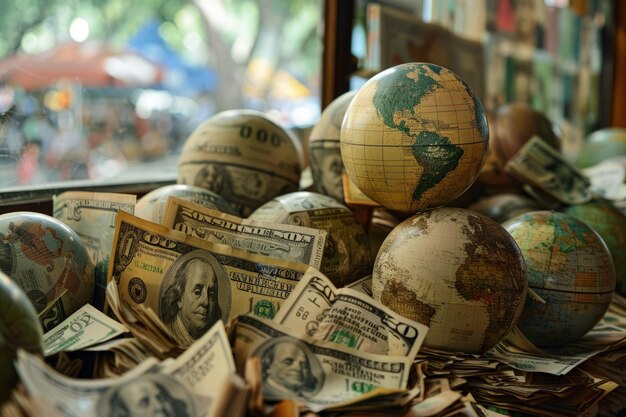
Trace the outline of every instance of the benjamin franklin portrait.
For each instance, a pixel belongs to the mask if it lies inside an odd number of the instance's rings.
[[[204,334],[218,319],[227,320],[230,308],[230,284],[225,270],[209,252],[202,250],[195,250],[180,257],[170,268],[166,274],[161,287],[159,315],[161,319],[168,327],[174,337],[181,346],[187,347]]]
[[[109,388],[99,399],[96,406],[96,413],[100,417],[192,417],[196,414],[193,401],[190,394],[182,384],[170,376],[155,373],[141,376],[125,383]]]
[[[322,388],[324,378],[323,371],[317,358],[303,342],[290,336],[282,336],[270,340],[259,347],[253,356],[260,356],[264,398],[271,400],[278,400],[286,398],[311,398]]]

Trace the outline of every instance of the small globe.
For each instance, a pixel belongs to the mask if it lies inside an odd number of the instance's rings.
[[[218,113],[207,120],[195,129],[185,143],[179,160],[178,183],[194,185],[217,193],[237,208],[238,213],[245,217],[257,208],[276,196],[298,190],[300,178],[302,153],[298,139],[263,113],[251,110],[237,109]]]
[[[618,156],[626,157],[626,128],[620,128],[615,127],[611,128],[606,128],[598,130],[590,134],[586,139],[574,164],[580,168],[585,168],[590,167],[610,158]]]
[[[356,94],[356,89],[345,93],[334,99],[323,111],[318,123],[313,127],[309,139],[309,156],[312,175],[317,192],[330,196],[340,201],[344,201],[342,178],[344,169],[340,149],[340,133],[342,121],[349,104]]]
[[[195,186],[183,184],[174,184],[160,187],[146,194],[137,201],[134,214],[139,217],[157,223],[162,224],[164,218],[167,200],[170,196],[193,202],[202,206],[229,214],[236,215],[236,211],[224,198],[212,191]]]
[[[0,269],[19,285],[32,302],[38,314],[46,310],[40,319],[44,331],[50,330],[81,307],[92,300],[95,286],[94,267],[86,248],[76,233],[59,220],[43,214],[28,212],[16,212],[0,215]]]
[[[523,103],[514,103],[499,106],[495,112],[488,112],[488,120],[490,128],[489,133],[490,144],[486,161],[480,173],[478,181],[482,183],[486,188],[494,189],[519,188],[521,184],[515,178],[505,172],[504,168],[506,164],[521,148],[531,137],[537,135],[556,150],[561,150],[561,142],[550,120],[542,113]]]
[[[500,223],[502,223],[512,218],[527,212],[540,210],[541,208],[535,201],[528,197],[521,194],[509,193],[502,193],[483,197],[479,200],[468,207],[470,209],[478,212]]]
[[[20,287],[4,273],[0,272],[0,405],[8,398],[11,391],[15,386],[17,381],[17,375],[13,366],[16,355],[16,348],[20,348],[37,353],[42,353],[42,330],[33,305]]]
[[[517,326],[531,342],[540,347],[549,347],[568,344],[577,340],[590,330],[602,317],[611,301],[615,285],[615,274],[609,250],[598,234],[589,226],[572,216],[561,213],[545,211],[536,211],[521,215],[502,224],[516,241],[523,253],[527,266],[529,287],[543,299],[544,304],[528,296]]]
[[[515,325],[524,304],[527,288],[524,260],[518,247],[511,237],[501,225],[485,216],[467,209],[455,208],[439,208],[419,213],[400,223],[383,242],[375,262],[372,276],[373,296],[401,315],[429,326],[429,330],[424,341],[424,347],[469,353],[483,352],[495,346]]]
[[[250,220],[264,221],[308,227],[325,230],[327,234],[322,263],[320,269],[337,287],[342,287],[367,275],[371,274],[372,262],[368,238],[363,227],[349,208],[330,197],[318,193],[308,192],[294,192],[275,198],[259,208],[249,216]]]
[[[616,291],[622,295],[626,296],[626,215],[609,202],[597,200],[586,204],[568,207],[564,212],[584,222],[600,235],[602,239],[606,244],[611,254],[616,274]]]
[[[444,204],[454,199],[466,190],[476,178],[484,162],[488,144],[488,125],[482,105],[472,90],[457,75],[445,68],[428,63],[409,63],[399,65],[380,72],[360,88],[347,109],[340,134],[341,155],[346,171],[356,186],[371,199],[387,208],[410,213]]]

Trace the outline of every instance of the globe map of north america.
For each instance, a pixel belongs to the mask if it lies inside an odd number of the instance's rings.
[[[400,65],[377,74],[361,88],[350,104],[343,122],[340,141],[343,161],[350,176],[359,189],[375,201],[389,208],[411,212],[449,202],[468,188],[476,177],[484,162],[488,141],[488,128],[484,109],[472,90],[455,74],[445,68],[431,64],[413,63]]]

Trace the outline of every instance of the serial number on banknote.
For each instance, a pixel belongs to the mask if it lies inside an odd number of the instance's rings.
[[[163,268],[143,262],[139,261],[134,261],[134,263],[136,267],[144,270],[149,272],[153,272],[157,273],[162,274],[164,273]]]

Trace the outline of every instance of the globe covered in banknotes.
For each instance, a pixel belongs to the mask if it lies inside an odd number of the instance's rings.
[[[256,210],[249,216],[249,220],[255,220],[296,225],[325,230],[327,233],[322,262],[320,269],[336,286],[342,287],[367,275],[371,274],[372,262],[368,238],[363,227],[354,214],[347,206],[330,197],[318,193],[308,192],[296,192],[276,197]]]
[[[433,64],[408,62],[383,71],[366,82],[359,90],[348,107],[342,125],[340,140],[342,159],[347,173],[357,187],[374,201],[390,209],[406,212],[412,212],[445,204],[463,193],[475,180],[484,162],[487,150],[489,130],[483,106],[471,88],[455,74],[447,69]]]
[[[4,273],[0,271],[0,404],[7,399],[17,380],[17,376],[13,364],[16,354],[16,347],[39,353],[42,351],[42,330],[33,305],[22,289]]]
[[[343,202],[343,186],[342,182],[343,166],[340,149],[340,133],[342,121],[349,104],[356,94],[356,89],[345,93],[336,98],[324,109],[318,122],[313,128],[309,137],[309,156],[312,175],[317,192],[330,196]]]
[[[499,223],[474,211],[458,208],[438,208],[419,213],[403,221],[387,236],[380,249],[374,264],[372,279],[373,297],[403,316],[429,326],[429,330],[424,341],[424,346],[432,348],[465,353],[480,353],[492,348],[513,328],[522,310],[527,292],[526,270],[522,253],[510,235]]]
[[[164,218],[167,201],[170,196],[193,202],[213,210],[217,210],[225,213],[235,215],[237,214],[233,207],[222,197],[215,192],[196,186],[185,184],[174,184],[160,187],[146,194],[137,201],[135,208],[135,215],[141,218],[157,223],[162,224]]]
[[[30,212],[16,212],[0,215],[0,270],[5,273],[20,286],[30,299],[39,315],[43,330],[49,330],[85,304],[91,302],[94,292],[95,282],[93,264],[85,246],[75,232],[59,220],[47,215]]]
[[[611,203],[607,201],[597,200],[586,204],[570,206],[565,210],[566,213],[584,222],[600,235],[602,239],[606,244],[611,254],[616,274],[616,291],[622,295],[626,295],[626,216]]]
[[[609,250],[598,234],[589,226],[571,215],[547,211],[534,211],[509,220],[502,224],[519,245],[527,265],[529,287],[537,296],[528,296],[517,326],[531,342],[540,347],[563,345],[577,340],[590,330],[603,316],[612,298],[615,286],[615,273]]]
[[[298,190],[300,178],[302,153],[299,141],[292,133],[275,122],[263,113],[251,110],[237,109],[218,113],[199,125],[189,137],[183,147],[179,161],[178,176],[178,183],[194,185],[214,192],[220,195],[236,208],[239,215],[246,217],[254,210],[274,197],[280,195]]]

